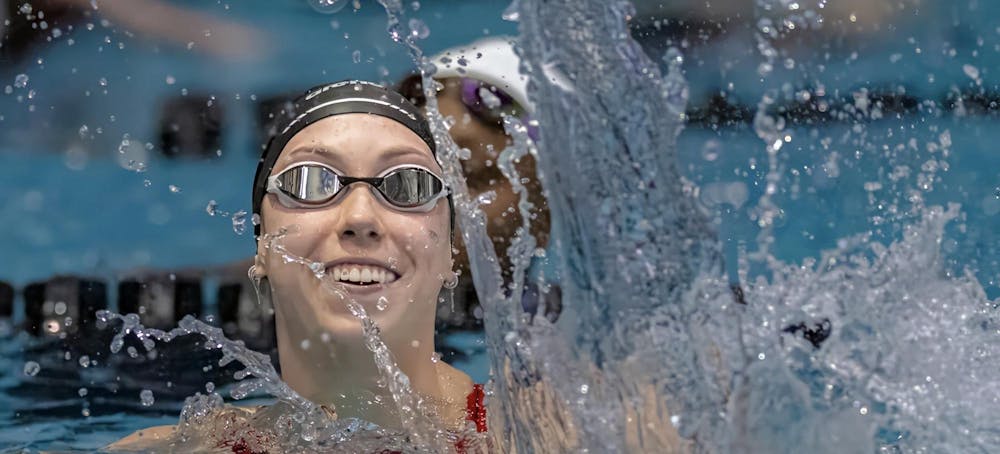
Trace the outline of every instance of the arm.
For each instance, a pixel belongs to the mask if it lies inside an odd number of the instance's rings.
[[[227,20],[212,17],[200,12],[172,5],[162,0],[97,0],[98,12],[105,18],[138,34],[168,42],[179,47],[186,47],[193,43],[193,48],[214,56],[237,59],[254,57],[266,52],[266,40],[261,32],[252,27]],[[56,0],[83,9],[92,9],[91,0]]]

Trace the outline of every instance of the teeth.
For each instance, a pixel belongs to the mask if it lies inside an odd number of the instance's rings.
[[[354,265],[340,265],[332,268],[330,274],[336,279],[340,281],[354,283],[390,283],[396,280],[395,273],[378,266]]]

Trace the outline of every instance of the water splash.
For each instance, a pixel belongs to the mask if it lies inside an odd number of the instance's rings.
[[[740,326],[739,335],[720,340],[720,344],[741,345],[740,350],[726,349],[727,362],[745,378],[734,383],[730,408],[741,408],[741,416],[732,420],[735,436],[730,447],[736,452],[785,452],[790,445],[818,452],[871,452],[879,448],[909,452],[964,452],[981,450],[1000,441],[986,422],[1000,410],[996,382],[982,379],[1000,373],[1000,365],[988,359],[1000,353],[1000,344],[993,306],[972,274],[949,278],[943,271],[940,247],[945,224],[960,214],[957,206],[928,208],[920,222],[906,227],[903,238],[887,247],[858,238],[801,265],[784,265],[774,268],[771,280],[758,279],[747,285],[747,305],[724,310]],[[719,322],[718,329],[731,325]]]
[[[587,449],[603,452],[668,452],[682,447],[702,452],[876,451],[984,451],[1000,442],[989,423],[997,413],[998,333],[993,308],[972,276],[951,277],[942,272],[939,247],[944,226],[959,210],[919,206],[919,217],[887,248],[864,236],[844,240],[838,249],[798,265],[769,260],[767,277],[744,273],[745,301],[735,300],[723,279],[717,241],[695,200],[699,189],[683,180],[676,168],[675,138],[683,125],[687,92],[677,51],[667,55],[668,72],[664,75],[628,36],[627,21],[635,12],[625,1],[517,1],[504,16],[520,22],[519,48],[545,143],[560,144],[537,153],[516,119],[504,119],[515,144],[501,155],[500,167],[519,193],[523,224],[509,251],[517,278],[505,287],[481,210],[466,189],[459,159],[469,154],[455,145],[448,133],[448,122],[437,112],[435,69],[400,25],[406,13],[399,1],[382,0],[389,17],[388,34],[408,47],[423,77],[431,125],[448,185],[452,188],[485,319],[494,377],[489,412],[495,448],[502,451],[555,452]],[[366,342],[404,420],[404,433],[415,445],[359,421],[329,421],[324,412],[283,385],[266,360],[190,317],[169,333],[142,328],[134,314],[115,317],[150,350],[153,338],[166,341],[184,333],[202,333],[208,347],[223,350],[224,364],[236,359],[247,366],[231,394],[238,398],[260,391],[279,396],[279,403],[259,413],[224,406],[219,394],[195,395],[186,404],[177,444],[213,433],[266,434],[272,438],[251,447],[311,452],[376,439],[370,446],[433,451],[444,443],[379,337],[378,327],[358,303],[344,301],[362,326]],[[511,162],[528,153],[536,156],[548,195],[560,264],[564,311],[557,325],[522,312],[519,289],[535,242],[527,233],[530,206]],[[321,265],[287,251],[278,236],[263,242],[287,262],[304,266],[337,293]],[[758,125],[776,173],[779,125],[767,124],[765,104]],[[774,220],[776,204],[759,202],[764,219]],[[116,335],[111,351],[121,350],[124,341]],[[255,281],[259,294],[269,287]]]
[[[146,445],[144,449],[192,452],[239,444],[254,452],[270,451],[285,452],[354,452],[404,448],[401,435],[353,418],[332,419],[328,411],[300,396],[285,384],[273,368],[269,356],[247,349],[243,342],[226,339],[220,328],[208,325],[190,316],[183,318],[175,329],[165,331],[142,326],[137,314],[120,315],[109,311],[99,311],[96,318],[103,327],[118,321],[122,323],[112,341],[110,349],[114,353],[120,351],[127,335],[134,335],[148,351],[154,349],[157,342],[169,342],[181,336],[201,335],[205,349],[221,351],[222,355],[217,364],[221,367],[235,362],[245,367],[233,375],[238,381],[229,394],[237,400],[256,394],[271,395],[278,401],[268,408],[256,409],[224,405],[222,397],[214,391],[214,385],[206,384],[207,395],[197,394],[186,399],[174,436]],[[152,393],[145,389],[139,397],[144,406],[153,402]]]
[[[943,273],[939,247],[945,222],[958,215],[958,208],[924,207],[921,197],[912,198],[917,221],[905,227],[902,238],[886,248],[864,236],[844,240],[842,248],[801,265],[783,264],[767,254],[771,227],[780,211],[773,199],[782,169],[777,153],[791,138],[777,118],[769,116],[770,97],[761,100],[754,126],[768,148],[769,166],[766,191],[757,208],[767,274],[749,274],[742,265],[746,300],[735,299],[721,278],[717,243],[692,198],[698,191],[678,176],[674,140],[682,125],[686,87],[676,66],[663,76],[629,38],[625,24],[633,9],[623,2],[537,2],[519,1],[520,53],[542,129],[542,142],[560,145],[538,153],[563,264],[564,312],[557,331],[540,318],[527,325],[512,317],[505,331],[487,331],[494,362],[495,391],[505,427],[504,441],[519,451],[593,449],[608,452],[689,448],[707,452],[872,451],[879,448],[909,451],[963,451],[987,449],[997,441],[985,422],[1000,411],[992,382],[980,379],[1000,372],[989,360],[1000,339],[981,286],[970,274],[956,278]],[[936,165],[922,165],[916,191],[930,191]],[[670,437],[668,424],[644,432],[643,421],[662,421],[666,414],[684,441]],[[555,67],[571,86],[587,86],[589,90],[570,90],[546,77]],[[497,300],[485,320],[503,313]],[[970,377],[950,377],[948,370],[968,371]]]

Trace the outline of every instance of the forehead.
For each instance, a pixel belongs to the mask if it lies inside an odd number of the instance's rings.
[[[397,121],[377,115],[360,113],[353,113],[327,117],[311,124],[295,134],[284,147],[275,166],[276,170],[292,163],[307,160],[326,160],[344,172],[372,172],[391,164],[414,163],[436,169],[437,164],[427,144],[415,133]]]

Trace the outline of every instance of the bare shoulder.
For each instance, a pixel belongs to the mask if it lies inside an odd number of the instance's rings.
[[[464,398],[472,390],[474,383],[468,374],[441,361],[437,363],[437,369],[439,376],[442,380],[442,387],[446,395],[456,395],[462,398],[464,403]]]
[[[123,451],[138,450],[151,445],[162,442],[168,439],[173,435],[176,426],[170,425],[162,425],[139,430],[124,438],[113,443],[104,449],[114,451]]]

